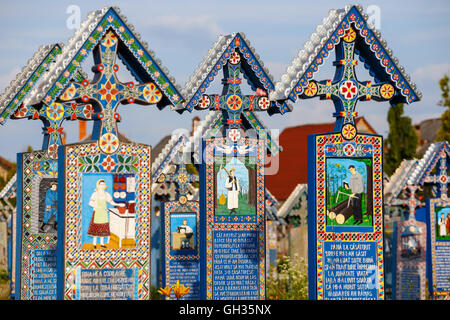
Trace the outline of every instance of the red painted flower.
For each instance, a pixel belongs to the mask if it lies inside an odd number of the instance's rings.
[[[356,96],[358,92],[357,87],[353,81],[346,81],[342,83],[339,90],[340,90],[341,95],[346,99],[352,99]]]
[[[85,106],[83,110],[83,114],[85,117],[85,118],[89,119],[91,118],[93,113],[94,113],[94,110],[91,104],[89,104]]]
[[[116,96],[119,92],[116,87],[116,84],[110,84],[112,83],[108,80],[106,84],[103,85],[102,83],[101,88],[98,92],[100,93],[101,97],[100,99],[105,100],[109,103],[113,100],[117,100],[116,97]]]
[[[101,164],[106,171],[110,172],[116,165],[115,161],[109,156],[107,156]]]

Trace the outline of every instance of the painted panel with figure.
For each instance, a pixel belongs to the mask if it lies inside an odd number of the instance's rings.
[[[58,204],[57,192],[59,188],[57,183],[58,171],[58,163],[48,155],[46,151],[34,151],[29,153],[18,153],[18,159],[17,196],[16,251],[16,259],[15,281],[16,285],[15,298],[25,300],[51,300],[56,299],[57,280],[56,259],[56,253],[58,212],[57,208]]]
[[[428,230],[427,237],[428,248],[427,253],[427,265],[429,290],[435,297],[442,298],[450,296],[450,281],[447,280],[450,278],[450,265],[448,262],[450,259],[450,237],[447,231],[447,226],[446,222],[450,214],[450,201],[447,199],[438,198],[434,199],[426,199],[427,215],[427,226]]]
[[[199,203],[196,201],[185,201],[176,201],[166,202],[164,206],[164,223],[165,229],[164,238],[165,242],[164,249],[164,269],[163,280],[164,286],[169,287],[176,285],[177,281],[185,286],[190,288],[188,293],[179,299],[186,300],[196,300],[200,299],[200,280],[199,227]],[[172,290],[168,299],[176,299]]]
[[[327,227],[351,227],[355,226],[362,231],[365,229],[371,230],[363,227],[373,227],[372,193],[372,162],[370,158],[327,158],[326,165],[326,174],[327,188],[326,201],[327,219],[326,223]]]
[[[150,231],[151,207],[150,184],[151,180],[150,159],[150,147],[145,145],[121,143],[114,154],[103,154],[97,142],[68,145],[61,148],[59,156],[60,166],[64,168],[64,174],[59,177],[59,184],[66,187],[59,192],[60,212],[64,213],[58,220],[59,229],[58,274],[61,284],[58,288],[58,296],[62,299],[149,299],[150,285]]]
[[[223,300],[231,299],[235,300],[244,299],[265,299],[266,240],[265,229],[264,200],[264,156],[265,152],[264,141],[255,139],[245,138],[233,142],[225,138],[206,139],[205,153],[206,187],[206,210],[205,214],[206,224],[204,229],[206,240],[203,248],[205,257],[201,259],[203,264],[206,268],[202,275],[201,283],[205,283],[206,299]]]
[[[310,298],[319,300],[338,299],[364,299],[373,300],[384,299],[383,219],[382,168],[382,136],[359,134],[346,141],[340,133],[326,133],[309,136],[308,145],[309,151],[308,160],[311,164],[308,170],[308,203],[309,271],[310,284],[309,282]]]

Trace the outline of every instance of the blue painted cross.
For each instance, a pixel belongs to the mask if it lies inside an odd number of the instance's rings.
[[[93,103],[95,110],[93,117],[96,121],[94,126],[93,139],[98,141],[100,149],[103,153],[110,154],[115,153],[119,146],[117,123],[120,119],[120,115],[115,111],[120,103],[125,104],[137,103],[146,105],[158,103],[163,97],[162,93],[156,85],[152,82],[136,85],[132,81],[125,84],[119,82],[116,73],[119,69],[118,65],[115,63],[118,47],[118,39],[116,35],[113,31],[108,31],[98,45],[94,50],[94,60],[96,64],[92,69],[96,73],[92,82],[85,80],[81,82],[72,82],[61,96],[60,99],[64,101],[80,101],[84,103]]]
[[[26,107],[23,105],[18,109],[17,109],[12,117],[15,119],[26,118],[35,120],[40,119],[44,124],[44,140],[42,149],[47,151],[50,158],[55,159],[57,158],[57,151],[59,146],[62,145],[62,137],[63,131],[62,124],[64,120],[91,120],[94,112],[94,109],[91,104],[66,103],[52,102],[48,104],[44,102],[41,107],[35,106]],[[77,73],[76,79],[84,81],[84,77],[81,73]]]
[[[343,34],[341,35],[343,40],[336,48],[336,54],[337,60],[333,63],[336,67],[336,72],[333,80],[316,81],[312,80],[307,85],[302,94],[302,98],[310,98],[318,96],[322,99],[332,99],[334,103],[336,111],[333,116],[337,118],[334,131],[340,131],[344,139],[351,140],[356,136],[355,118],[358,114],[355,110],[356,106],[358,100],[367,101],[373,99],[377,101],[385,101],[389,100],[394,96],[395,92],[394,86],[389,83],[382,83],[372,84],[371,81],[359,81],[356,76],[355,67],[359,62],[354,59],[357,34],[351,26],[348,30],[342,30]]]
[[[177,195],[177,199],[181,204],[185,204],[187,202],[188,184],[199,181],[199,176],[192,174],[188,172],[185,164],[182,158],[182,153],[180,152],[177,158],[178,162],[176,171],[172,174],[165,174],[163,173],[158,177],[157,182],[160,183],[168,182],[169,183],[174,183],[178,186]]]
[[[229,138],[235,143],[240,137],[239,129],[242,123],[241,114],[246,111],[267,111],[271,104],[264,89],[257,89],[256,95],[244,95],[242,94],[240,85],[242,81],[240,77],[241,71],[241,54],[237,48],[232,53],[223,68],[224,78],[222,82],[224,86],[222,95],[214,94],[210,95],[204,94],[196,107],[198,109],[222,110],[225,128],[229,128]],[[239,42],[235,45],[239,47]],[[236,39],[237,43],[241,40]]]

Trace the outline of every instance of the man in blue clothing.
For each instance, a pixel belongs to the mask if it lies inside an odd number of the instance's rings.
[[[50,224],[52,224],[56,232],[57,207],[57,183],[52,183],[50,189],[46,192],[45,201],[45,207],[44,216],[41,227],[41,231],[44,232],[48,232],[50,228]],[[53,219],[51,218],[54,217]]]

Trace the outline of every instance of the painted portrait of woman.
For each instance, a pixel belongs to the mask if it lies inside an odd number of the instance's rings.
[[[87,233],[88,235],[93,237],[93,244],[95,249],[97,242],[97,238],[100,238],[100,245],[102,248],[106,248],[106,244],[108,244],[110,235],[109,218],[107,204],[108,203],[114,206],[125,206],[125,203],[118,203],[114,202],[112,197],[109,193],[104,190],[108,189],[104,179],[99,179],[96,184],[96,188],[90,197],[89,206],[93,208],[92,216]],[[106,239],[106,242],[103,240]]]

